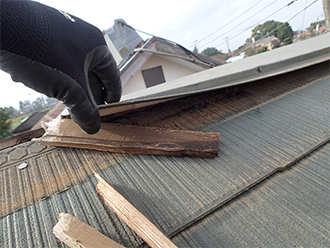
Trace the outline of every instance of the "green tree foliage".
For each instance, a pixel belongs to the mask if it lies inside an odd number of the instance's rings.
[[[257,50],[257,54],[262,53],[268,51],[268,48],[265,46],[263,46]]]
[[[287,22],[285,23],[275,31],[275,36],[279,38],[282,42],[283,41],[287,38],[292,38],[293,36],[293,31],[290,25]]]
[[[8,130],[9,130],[11,123],[11,121],[9,119],[9,111],[6,111],[2,108],[0,108],[0,139],[3,139],[9,136]]]
[[[257,25],[253,30],[252,32],[252,36],[255,40],[256,41],[268,35],[270,36],[274,35],[282,41],[286,38],[292,38],[293,34],[293,31],[291,27],[287,22],[285,23],[279,22],[272,20],[271,21],[267,21],[261,25]]]
[[[285,37],[284,44],[284,45],[288,45],[293,43],[293,42],[292,38],[288,38],[290,37],[286,38]]]
[[[222,52],[218,50],[214,47],[209,47],[205,49],[200,53],[203,55],[209,57],[220,54]]]

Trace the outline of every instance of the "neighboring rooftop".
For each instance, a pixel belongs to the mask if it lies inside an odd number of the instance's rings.
[[[11,132],[14,134],[16,134],[24,132],[30,130],[39,120],[43,118],[46,113],[49,111],[47,110],[48,111],[39,112],[35,112],[32,114],[27,118],[17,127]]]
[[[148,246],[106,207],[95,191],[97,181],[93,175],[94,169],[163,232],[179,247],[328,247],[330,243],[330,125],[330,72],[330,43],[324,47],[316,46],[312,48],[301,44],[310,44],[311,40],[302,42],[186,77],[159,88],[158,92],[147,90],[124,102],[113,106],[126,106],[128,111],[103,117],[104,121],[124,124],[221,133],[218,157],[213,159],[120,154],[82,149],[46,147],[32,141],[0,151],[0,247],[65,247],[52,235],[52,228],[57,223],[59,212],[69,213],[126,247]],[[176,99],[134,110],[135,104],[140,102],[144,104],[171,96]],[[329,40],[329,35],[315,38],[315,44],[323,44],[320,39]],[[17,169],[23,161],[29,165],[23,170]],[[280,53],[287,56],[273,58]]]

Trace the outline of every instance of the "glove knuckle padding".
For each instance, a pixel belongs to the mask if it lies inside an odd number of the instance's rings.
[[[68,107],[73,120],[79,124],[87,133],[96,133],[100,127],[100,119],[97,105],[106,102],[120,101],[121,93],[120,75],[115,62],[107,47],[102,33],[95,27],[73,16],[74,22],[55,9],[33,1],[23,1],[1,0],[1,54],[0,59],[1,69],[11,74],[13,80],[22,82],[27,86],[50,97],[54,97],[64,102]]]
[[[101,46],[96,48],[86,56],[85,65],[85,74],[92,72],[89,78],[89,85],[91,89],[93,88],[92,81],[97,83],[101,83],[104,91],[105,99],[104,99],[107,103],[116,102],[120,100],[122,92],[122,87],[120,78],[120,74],[115,61],[107,46]]]

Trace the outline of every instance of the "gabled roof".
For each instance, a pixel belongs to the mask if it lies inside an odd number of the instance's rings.
[[[153,37],[145,42],[141,48],[137,48],[126,63],[121,65],[120,69],[122,78],[123,85],[125,85],[134,73],[142,67],[145,62],[149,59],[152,54],[156,54],[165,58],[176,60],[177,63],[181,63],[190,64],[202,68],[211,68],[217,66],[222,65],[222,63],[202,55],[197,54],[190,51],[180,45],[162,38],[157,37]]]
[[[128,60],[130,56],[132,51],[137,47],[144,43],[142,39],[134,29],[128,25],[127,24],[123,19],[117,19],[114,21],[114,25],[110,28],[104,31],[107,36],[108,36],[115,47],[121,56],[123,60],[123,61],[120,65]]]
[[[267,37],[259,40],[254,43],[255,45],[259,45],[269,42],[276,40],[280,41],[279,40],[276,36],[272,35],[274,36]]]

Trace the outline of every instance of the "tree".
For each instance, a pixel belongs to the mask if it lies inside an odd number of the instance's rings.
[[[0,108],[0,139],[3,139],[9,136],[9,131],[8,133],[11,123],[10,119],[9,121],[9,116],[10,112],[8,111],[6,111],[2,108]]]
[[[203,55],[209,57],[216,55],[221,53],[222,52],[218,50],[214,47],[209,47],[205,49],[200,53]]]
[[[45,107],[46,103],[45,99],[41,96],[42,97],[38,97],[35,101],[32,102],[33,111],[42,111]]]
[[[293,31],[291,27],[287,22],[285,23],[278,22],[273,20],[269,21],[267,21],[261,25],[257,25],[252,31],[252,36],[255,40],[256,41],[268,35],[270,36],[274,35],[282,41],[286,38],[292,38],[293,36]]]
[[[19,107],[22,112],[24,109],[24,104],[21,100],[19,103]]]
[[[293,31],[290,25],[286,22],[285,24],[281,23],[281,25],[275,32],[275,36],[279,38],[282,42],[283,41],[287,38],[292,38],[293,36]]]
[[[258,49],[257,54],[262,53],[268,51],[268,48],[266,46],[262,46],[262,47]]]
[[[284,45],[288,45],[293,43],[293,42],[292,38],[289,38],[289,37],[284,40]]]
[[[46,100],[46,106],[48,107],[52,107],[59,101],[57,99],[53,98],[51,98],[47,97]]]
[[[17,117],[20,116],[20,111],[11,106],[9,107],[4,107],[4,111],[7,112],[9,112],[9,118],[12,119]]]

